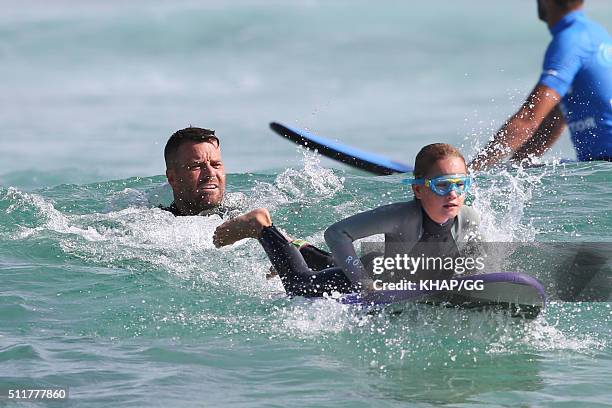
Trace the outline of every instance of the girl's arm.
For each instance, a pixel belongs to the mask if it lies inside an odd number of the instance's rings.
[[[325,240],[333,256],[336,266],[340,266],[350,281],[355,285],[361,285],[365,289],[370,279],[366,270],[356,253],[355,249],[353,245],[353,241],[369,236],[393,232],[399,224],[397,217],[397,210],[398,204],[392,204],[354,215],[338,222],[329,227],[325,232]]]

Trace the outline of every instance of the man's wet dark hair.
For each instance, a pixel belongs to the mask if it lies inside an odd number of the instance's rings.
[[[211,129],[200,128],[191,126],[186,128],[176,131],[168,140],[164,149],[164,157],[167,168],[174,164],[176,154],[181,144],[188,141],[203,142],[214,141],[217,147],[220,145],[219,140],[215,135],[215,131]]]
[[[575,7],[583,4],[585,0],[555,0],[556,3],[561,7],[566,10],[568,10]]]

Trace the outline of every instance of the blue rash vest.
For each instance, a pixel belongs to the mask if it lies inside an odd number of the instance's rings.
[[[582,10],[578,10],[567,14],[550,29],[553,39],[546,52],[539,84],[544,85],[555,90],[563,98],[560,106],[570,130],[578,160],[585,161],[612,157],[612,39],[605,28],[587,18]]]

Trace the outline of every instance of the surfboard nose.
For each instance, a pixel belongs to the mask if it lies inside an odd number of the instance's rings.
[[[271,122],[270,127],[274,132],[287,139],[303,147],[316,151],[322,155],[353,167],[378,175],[389,175],[397,173],[405,173],[413,171],[413,167],[406,164],[394,161],[384,156],[364,151],[353,147],[315,134],[302,129],[287,126],[277,122]]]

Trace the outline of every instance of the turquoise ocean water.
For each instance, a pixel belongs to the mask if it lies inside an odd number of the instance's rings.
[[[164,175],[162,148],[172,131],[190,124],[218,129],[228,173],[229,199],[243,210],[268,206],[277,225],[294,235],[323,246],[323,232],[329,224],[353,213],[410,197],[397,176],[374,177],[343,168],[298,150],[269,131],[268,121],[283,121],[409,163],[423,144],[442,140],[461,146],[470,157],[535,84],[549,33],[535,17],[535,2],[432,1],[417,5],[410,2],[322,1],[238,1],[227,2],[3,1],[0,16],[0,242],[0,389],[15,386],[69,386],[70,399],[55,406],[96,407],[121,406],[338,406],[353,407],[438,406],[610,406],[612,402],[612,307],[610,302],[554,303],[536,320],[528,323],[499,313],[450,310],[415,304],[400,315],[366,314],[330,300],[287,299],[278,280],[264,277],[270,264],[256,242],[247,240],[217,251],[212,244],[212,231],[223,221],[215,217],[175,218],[155,207],[172,200]],[[546,158],[553,164],[529,170],[510,170],[480,175],[471,202],[483,215],[483,230],[495,241],[612,242],[611,163],[554,164],[555,159],[574,157],[567,135]],[[612,30],[612,10],[605,0],[589,0],[586,11]],[[533,272],[548,286],[547,275],[537,270]]]

